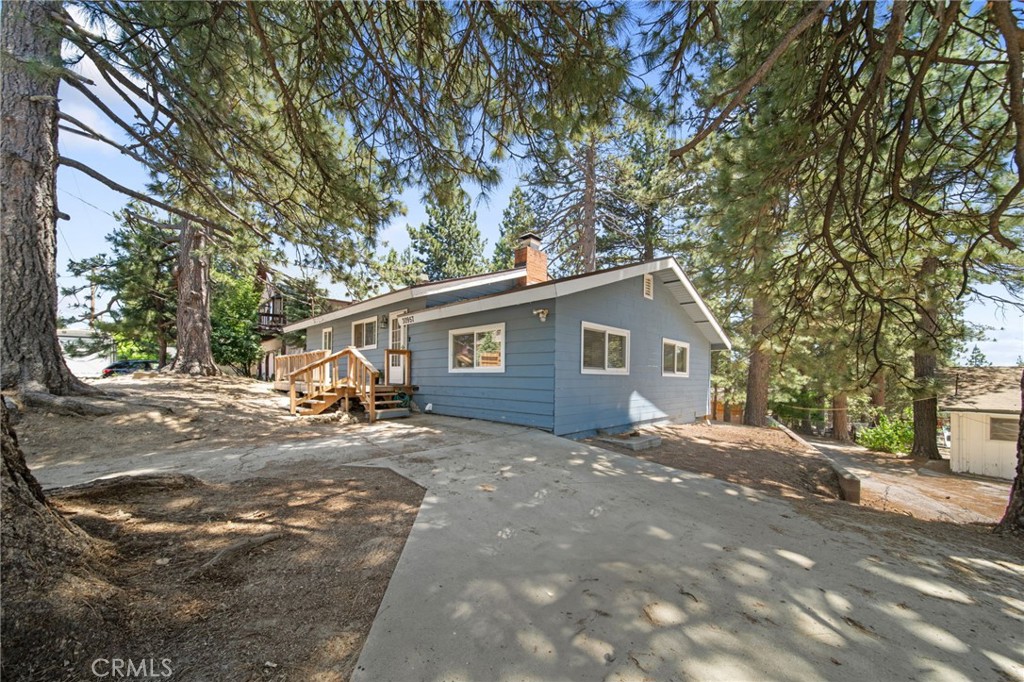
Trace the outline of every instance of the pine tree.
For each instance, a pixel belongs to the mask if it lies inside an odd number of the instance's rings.
[[[428,221],[418,227],[408,226],[411,243],[411,248],[416,257],[416,262],[431,281],[435,281],[478,274],[486,271],[483,255],[485,245],[476,223],[476,214],[471,208],[468,194],[459,191],[450,203],[432,204],[427,206]]]
[[[111,254],[84,261],[70,261],[68,269],[72,275],[86,277],[90,295],[107,295],[107,304],[101,309],[95,310],[95,300],[87,300],[89,317],[94,318],[96,328],[118,339],[131,339],[135,347],[141,349],[151,348],[162,368],[167,362],[167,349],[175,335],[177,293],[174,280],[174,270],[178,248],[178,232],[163,225],[153,211],[137,203],[131,203],[115,216],[122,224],[106,237],[112,248]]]
[[[607,218],[597,239],[598,260],[602,265],[611,266],[647,261],[659,255],[673,255],[685,253],[693,248],[693,234],[684,220],[684,206],[680,197],[693,181],[678,165],[667,163],[667,150],[678,144],[665,130],[666,115],[654,102],[650,91],[645,90],[634,94],[623,108],[623,113],[611,136],[614,142],[609,160],[612,166],[612,181],[602,201],[608,206]]]
[[[569,117],[626,79],[626,55],[611,47],[624,24],[625,8],[582,5],[371,3],[337,6],[327,13],[317,3],[128,3],[81,0],[74,15],[60,2],[11,2],[2,4],[3,80],[4,160],[2,168],[5,203],[0,289],[6,312],[2,320],[3,388],[30,386],[61,395],[91,391],[67,372],[56,337],[56,167],[61,164],[211,232],[197,235],[211,247],[225,231],[249,230],[266,239],[307,246],[321,266],[344,279],[360,262],[362,247],[399,209],[395,196],[409,182],[421,181],[443,191],[468,178],[490,186],[499,180],[495,162],[537,129],[560,135],[578,119]],[[154,174],[152,196],[132,191],[79,160],[58,155],[58,119],[61,128],[145,164]],[[103,126],[58,110],[57,85],[62,80],[92,102]],[[99,71],[113,107],[95,92],[97,86],[63,64],[61,43],[70,63],[87,60]],[[161,200],[159,196],[191,198],[188,206]],[[131,117],[117,116],[118,104],[134,110]],[[181,322],[201,324],[202,315],[186,315]],[[179,300],[179,310],[189,310],[192,300]]]
[[[971,367],[984,367],[991,366],[991,363],[977,345],[975,344],[966,363],[966,366]]]
[[[527,233],[540,233],[541,229],[537,217],[529,203],[525,192],[518,184],[510,194],[509,205],[504,209],[500,229],[500,235],[492,256],[491,265],[494,270],[510,269],[514,267],[514,253],[519,244],[519,237]]]

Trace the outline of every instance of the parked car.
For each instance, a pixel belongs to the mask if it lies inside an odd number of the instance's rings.
[[[154,360],[121,360],[111,364],[102,370],[102,377],[108,377],[120,374],[130,374],[139,371],[149,371],[157,368],[158,363]]]

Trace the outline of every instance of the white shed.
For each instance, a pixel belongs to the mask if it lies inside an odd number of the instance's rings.
[[[947,374],[949,384],[940,409],[950,412],[951,443],[950,448],[950,471],[1013,480],[1015,473],[1017,458],[1017,443],[1021,413],[1021,368],[1015,367],[955,368]]]

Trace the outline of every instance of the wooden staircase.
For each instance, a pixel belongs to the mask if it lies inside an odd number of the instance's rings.
[[[399,386],[383,385],[376,388],[375,395],[376,399],[375,406],[375,414],[377,419],[387,419],[407,416],[411,414],[409,407],[409,396],[411,396],[411,386]],[[401,396],[405,396],[404,400]]]
[[[298,415],[319,415],[341,400],[343,411],[349,411],[352,400],[357,400],[365,408],[370,424],[377,420],[410,415],[408,398],[402,398],[399,394],[411,395],[413,387],[405,385],[397,386],[376,384],[380,373],[355,347],[350,346],[339,352],[315,358],[310,362],[288,374],[291,413]]]

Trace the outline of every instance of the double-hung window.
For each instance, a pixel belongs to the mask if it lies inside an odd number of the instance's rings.
[[[352,345],[361,350],[366,349],[375,349],[377,345],[377,319],[372,317],[352,323]]]
[[[452,330],[449,331],[449,372],[505,372],[505,323]]]
[[[321,348],[329,351],[333,352],[333,327],[327,327],[322,330],[322,341]]]
[[[689,377],[689,343],[663,338],[663,361],[662,372],[663,376],[685,377]]]
[[[581,373],[586,374],[629,374],[629,349],[630,331],[587,322],[583,322],[581,337]]]

